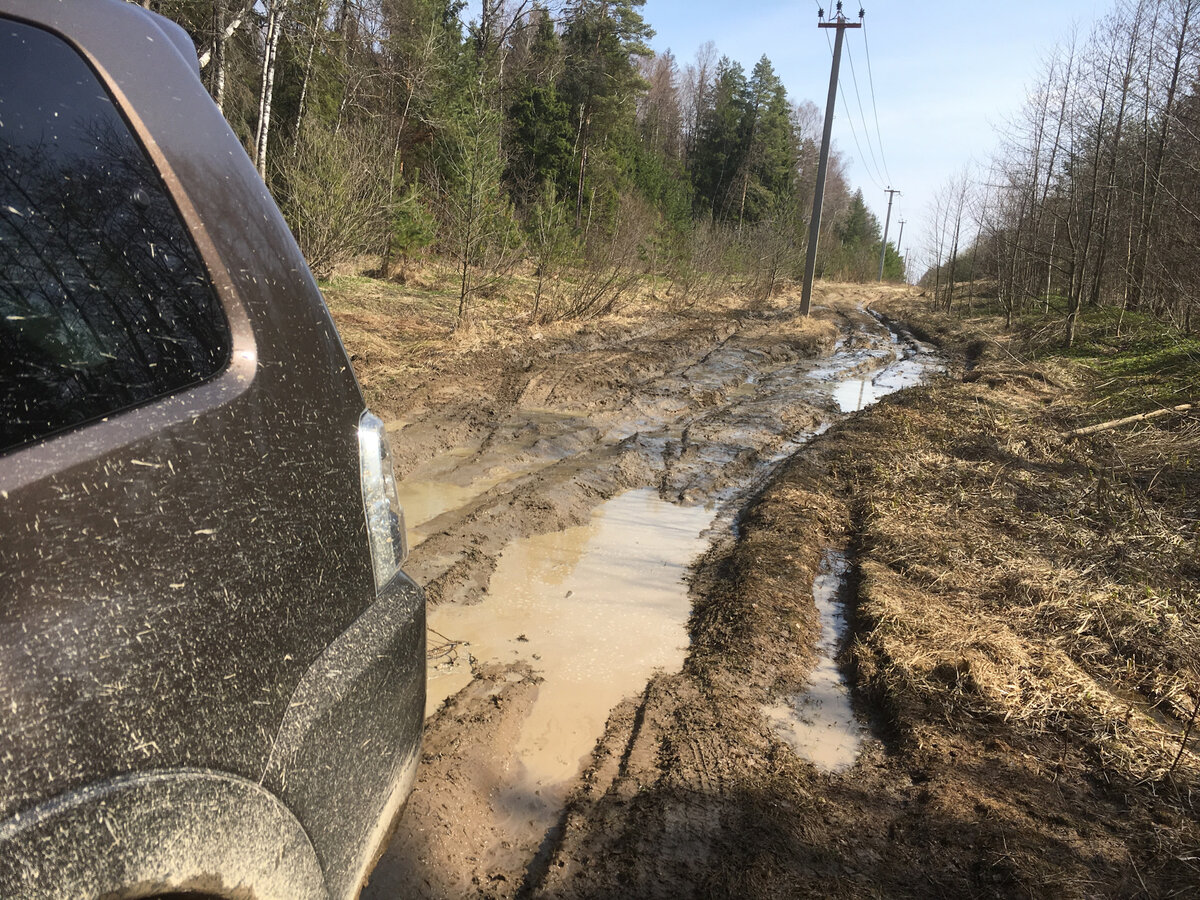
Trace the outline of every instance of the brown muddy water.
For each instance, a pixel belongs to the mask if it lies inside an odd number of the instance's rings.
[[[775,466],[837,420],[921,379],[941,367],[929,348],[889,330],[885,324],[862,315],[828,357],[777,359],[759,345],[727,340],[699,360],[642,385],[621,404],[590,414],[579,409],[520,408],[484,440],[454,449],[410,472],[399,486],[413,545],[452,526],[464,509],[503,508],[509,491],[535,473],[540,483],[576,479],[584,456],[599,447],[637,445],[658,487],[629,490],[598,505],[587,524],[509,542],[501,552],[479,603],[441,603],[429,609],[430,654],[428,715],[473,680],[479,666],[493,661],[527,663],[543,678],[515,750],[517,771],[492,800],[498,811],[526,824],[546,823],[561,805],[565,790],[604,731],[607,715],[623,698],[641,692],[654,670],[678,671],[687,653],[688,569],[715,536],[728,534],[748,494],[767,479]],[[781,739],[824,771],[840,771],[854,764],[865,731],[855,718],[835,661],[845,624],[836,591],[844,561],[834,553],[813,589],[824,627],[810,690],[763,711]]]
[[[537,813],[536,808],[558,796],[602,733],[608,713],[624,696],[638,692],[657,668],[673,672],[681,666],[689,643],[685,625],[690,609],[685,576],[691,563],[708,546],[703,534],[716,516],[713,508],[679,506],[661,500],[653,490],[641,489],[622,494],[596,507],[588,524],[514,541],[503,551],[484,602],[469,606],[446,604],[429,610],[429,628],[463,644],[455,659],[436,664],[429,673],[427,711],[432,712],[472,679],[474,666],[482,663],[526,661],[543,676],[535,706],[525,722],[516,748],[521,770],[507,798],[514,816]]]
[[[836,661],[845,637],[847,625],[842,598],[848,564],[844,553],[830,550],[826,555],[822,569],[814,580],[812,595],[820,617],[821,633],[816,646],[818,661],[810,675],[810,683],[806,690],[764,708],[764,713],[776,734],[798,754],[823,771],[834,773],[847,770],[857,761],[867,731],[854,714],[846,680]]]

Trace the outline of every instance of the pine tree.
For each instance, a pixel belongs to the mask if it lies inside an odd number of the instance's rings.
[[[852,195],[846,215],[833,224],[833,232],[838,242],[837,249],[831,254],[826,275],[839,279],[860,282],[871,280],[876,277],[881,237],[881,229],[877,219],[866,206],[861,189]]]
[[[790,106],[785,89],[767,57],[763,56],[754,68],[749,85],[752,121],[739,221],[756,222],[770,215],[777,215],[793,204],[795,175],[798,163],[798,143],[793,132]]]
[[[521,240],[509,199],[502,185],[504,165],[500,150],[501,118],[490,102],[492,91],[482,76],[476,76],[475,84],[460,96],[439,139],[440,153],[445,162],[441,183],[443,247],[455,261],[459,277],[458,326],[469,323],[471,301],[476,292],[512,268],[519,259]],[[466,67],[471,75],[475,67],[473,57]]]
[[[699,214],[707,213],[719,220],[728,219],[735,196],[734,188],[746,162],[748,146],[746,127],[751,107],[749,89],[742,66],[724,56],[718,64],[714,84],[708,95],[708,105],[701,114],[696,147],[691,159],[691,168]],[[732,210],[735,215],[738,207],[733,204]]]
[[[582,226],[586,205],[589,219],[597,192],[613,207],[623,167],[627,167],[632,152],[638,93],[646,88],[634,59],[651,53],[644,42],[654,34],[639,12],[646,0],[578,0],[566,11],[563,38],[566,60],[559,93],[570,109],[573,132],[574,201],[577,228]]]
[[[540,193],[548,180],[561,193],[570,189],[572,138],[569,108],[559,95],[556,78],[562,67],[562,47],[549,14],[544,9],[536,12],[535,32],[520,60],[520,71],[514,76],[513,99],[508,109],[507,138],[508,164],[506,180],[519,203],[529,203]]]

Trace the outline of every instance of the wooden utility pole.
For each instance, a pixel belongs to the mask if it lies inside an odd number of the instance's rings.
[[[889,200],[884,229],[880,256],[878,281],[882,282],[885,263],[887,240],[890,224],[890,219],[894,195],[902,192],[889,188],[885,190],[889,195]]]
[[[907,281],[908,275],[903,255],[901,251],[904,227],[907,220],[899,219],[900,230],[897,241],[896,250],[897,253],[900,257],[904,280]]]
[[[815,273],[816,257],[832,129],[837,92],[841,52],[845,28],[861,28],[865,12],[860,8],[858,23],[851,23],[844,14],[842,0],[838,0],[834,18],[828,22],[824,21],[824,9],[819,10],[819,28],[835,28],[836,32],[829,89],[825,113],[823,136],[819,159],[812,216],[810,220],[808,248],[805,264],[805,273],[802,291],[801,314],[806,316],[810,313],[812,284]]]

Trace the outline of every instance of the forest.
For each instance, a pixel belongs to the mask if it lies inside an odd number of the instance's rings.
[[[567,0],[554,6],[532,0],[485,0],[468,21],[463,0],[147,0],[146,6],[184,25],[196,44],[203,81],[267,182],[317,277],[350,270],[402,281],[416,264],[452,271],[458,323],[469,322],[474,298],[499,291],[517,272],[532,281],[531,322],[611,312],[636,285],[645,284],[672,309],[688,306],[722,291],[764,300],[802,274],[823,114],[811,101],[792,99],[765,55],[748,70],[707,43],[684,65],[669,50],[657,55],[646,45],[654,30],[640,12],[645,0]],[[817,275],[860,282],[876,277],[881,238],[879,223],[846,179],[844,160],[834,152],[825,197]],[[889,244],[885,277],[903,280],[902,260]]]
[[[1198,23],[1200,0],[1119,0],[1095,24],[1066,38],[1048,55],[1020,111],[1006,126],[990,164],[956,174],[943,185],[931,207],[931,239],[922,283],[948,308],[982,293],[997,299],[1010,323],[1015,315],[1036,311],[1061,322],[1060,342],[1071,347],[1084,320],[1105,316],[1120,322],[1130,314],[1146,315],[1191,332],[1200,290],[1200,99]]]

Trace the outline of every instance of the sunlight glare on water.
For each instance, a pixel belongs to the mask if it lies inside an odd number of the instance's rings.
[[[941,367],[932,365],[927,358],[910,357],[898,360],[872,374],[852,377],[836,383],[833,389],[833,396],[841,412],[848,413],[860,411],[872,405],[883,397],[920,383],[930,371],[937,371]]]
[[[834,390],[834,398],[842,412],[854,412],[859,411],[875,402],[877,398],[871,378],[869,376],[849,379],[838,384]]]

